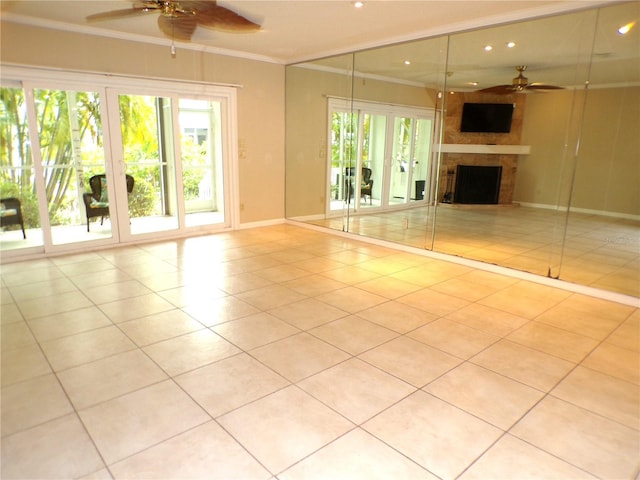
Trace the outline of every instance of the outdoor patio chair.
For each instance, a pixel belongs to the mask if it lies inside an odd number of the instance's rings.
[[[0,227],[4,227],[10,225],[20,225],[23,234],[23,238],[26,239],[26,235],[24,226],[24,222],[22,213],[20,200],[13,197],[7,197],[9,198],[0,199]]]
[[[89,183],[92,191],[83,194],[83,198],[85,206],[87,226],[87,232],[90,232],[90,218],[97,217],[101,217],[101,226],[103,223],[104,217],[109,215],[109,203],[107,191],[107,182],[105,174],[99,174],[90,178]],[[131,194],[134,187],[134,179],[131,175],[126,175],[127,194]]]

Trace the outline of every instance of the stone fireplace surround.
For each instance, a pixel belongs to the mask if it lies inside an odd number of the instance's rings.
[[[526,95],[512,94],[505,95],[487,94],[471,92],[457,92],[447,95],[445,111],[444,132],[444,143],[441,147],[441,158],[438,202],[442,202],[444,196],[447,191],[447,171],[454,170],[453,184],[455,187],[455,173],[458,165],[487,166],[502,166],[502,175],[498,205],[512,205],[517,172],[518,155],[529,153],[529,147],[520,145]],[[474,103],[515,103],[511,132],[502,134],[488,133],[466,133],[460,132],[460,125],[463,105],[465,102]]]

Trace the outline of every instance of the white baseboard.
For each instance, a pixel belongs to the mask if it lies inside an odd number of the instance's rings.
[[[327,218],[325,214],[314,214],[312,215],[300,216],[292,217],[288,217],[288,219],[301,222],[305,222],[319,220],[323,220]]]
[[[572,206],[569,212],[608,217],[625,219],[637,221],[640,221],[640,215],[629,214],[620,212],[614,212],[602,210],[589,209],[574,207]],[[554,205],[515,201],[517,203],[524,207],[536,208],[561,211],[565,212],[569,209],[565,206],[561,207]]]
[[[242,230],[247,229],[264,227],[269,226],[278,225],[286,223],[286,219],[282,218],[274,219],[262,221],[254,222],[242,223],[238,226],[237,230]]]

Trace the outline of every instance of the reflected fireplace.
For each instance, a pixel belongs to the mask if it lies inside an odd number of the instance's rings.
[[[502,174],[502,166],[457,165],[456,178],[454,194],[454,203],[467,204],[499,204],[500,187]]]

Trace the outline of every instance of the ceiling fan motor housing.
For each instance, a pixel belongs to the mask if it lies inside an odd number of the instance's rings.
[[[196,10],[189,8],[184,8],[179,2],[172,0],[143,0],[144,11],[159,10],[163,16],[171,18],[179,18],[185,16],[191,16],[196,14]]]
[[[523,73],[527,67],[525,66],[519,66],[515,68],[519,72],[518,76],[512,79],[512,86],[517,90],[523,90],[527,87],[528,83],[528,78],[523,75]]]

